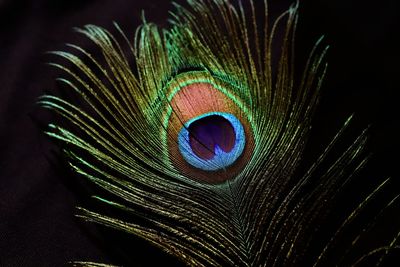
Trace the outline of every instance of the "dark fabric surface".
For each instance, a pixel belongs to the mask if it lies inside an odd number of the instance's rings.
[[[117,21],[131,38],[135,29],[140,23],[141,10],[145,9],[147,19],[162,26],[166,25],[168,10],[173,6],[167,1],[126,1],[122,0],[106,1],[37,0],[33,1],[11,0],[0,2],[0,266],[62,266],[70,261],[83,260],[121,264],[125,266],[153,266],[160,261],[165,266],[176,266],[177,262],[141,240],[83,222],[74,216],[76,212],[75,206],[88,202],[85,186],[67,168],[57,148],[42,133],[43,124],[51,119],[51,115],[38,111],[34,101],[46,91],[56,88],[55,78],[61,73],[46,64],[54,58],[44,52],[52,50],[65,50],[64,42],[78,44],[88,50],[94,46],[91,42],[73,31],[72,27],[81,27],[88,23],[102,26],[112,31],[112,21]],[[370,165],[333,210],[338,213],[364,196],[382,179],[391,176],[394,180],[386,195],[399,193],[398,153],[399,149],[398,102],[396,95],[399,85],[399,43],[396,39],[399,25],[399,1],[387,0],[379,2],[365,1],[325,1],[310,0],[301,3],[298,45],[302,51],[311,46],[320,34],[325,34],[330,45],[328,78],[323,87],[321,104],[315,120],[315,125],[305,159],[310,163],[334,134],[349,114],[356,113],[353,130],[355,134],[368,125],[372,124],[369,149],[374,155]],[[384,232],[400,222],[398,208],[380,229]],[[370,243],[379,242],[380,231],[369,238]]]

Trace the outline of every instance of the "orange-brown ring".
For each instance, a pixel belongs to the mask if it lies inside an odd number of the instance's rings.
[[[169,119],[167,131],[167,136],[170,160],[175,167],[183,174],[195,180],[215,184],[224,182],[233,178],[240,172],[250,159],[254,148],[254,139],[250,124],[244,113],[236,103],[222,92],[215,88],[209,83],[198,82],[182,87],[175,95],[171,101],[172,113]],[[205,171],[194,167],[185,161],[179,150],[178,141],[178,134],[185,123],[191,119],[210,112],[223,112],[233,114],[242,124],[245,132],[246,142],[244,150],[241,156],[237,159],[235,163],[223,170],[215,171]]]

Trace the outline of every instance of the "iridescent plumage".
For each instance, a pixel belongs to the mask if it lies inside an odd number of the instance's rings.
[[[91,25],[78,30],[98,45],[104,58],[104,64],[82,48],[72,45],[88,62],[70,53],[53,52],[73,63],[74,69],[52,64],[66,71],[68,78],[59,79],[70,86],[85,102],[79,106],[56,96],[46,95],[41,98],[40,104],[57,112],[71,124],[62,126],[50,124],[49,135],[66,143],[71,166],[76,171],[119,198],[119,203],[98,197],[102,201],[141,218],[141,223],[108,217],[83,209],[81,216],[86,219],[140,236],[189,265],[198,266],[278,266],[295,264],[307,249],[307,243],[315,225],[344,182],[366,162],[362,154],[366,139],[365,131],[327,170],[322,171],[320,165],[350,121],[346,123],[317,161],[302,175],[294,175],[300,162],[311,126],[311,122],[318,100],[318,94],[326,69],[324,58],[327,49],[318,42],[311,53],[300,78],[295,77],[293,45],[297,19],[297,5],[293,5],[270,26],[266,1],[262,11],[256,11],[253,1],[248,0],[249,10],[225,0],[211,0],[195,1],[188,0],[188,9],[176,4],[176,10],[172,16],[170,29],[159,29],[156,25],[145,22],[138,30],[129,52],[122,49],[116,38],[104,29]],[[278,27],[284,28],[280,49],[274,50]],[[319,265],[331,243],[328,243],[315,258],[315,266]],[[116,24],[118,31],[129,45],[128,39]],[[303,190],[311,184],[315,187],[311,190]],[[278,61],[274,66],[273,59],[278,55]]]

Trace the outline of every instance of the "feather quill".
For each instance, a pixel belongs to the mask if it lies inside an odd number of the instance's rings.
[[[115,196],[118,201],[95,197],[101,201],[134,216],[140,220],[127,221],[80,208],[80,216],[85,219],[139,236],[191,266],[292,266],[298,264],[306,252],[320,220],[346,183],[367,161],[363,153],[366,140],[366,130],[326,169],[327,156],[350,123],[351,116],[312,166],[303,175],[296,175],[311,127],[311,121],[319,99],[319,92],[326,70],[325,56],[327,49],[319,39],[312,50],[300,78],[295,77],[294,48],[298,3],[293,5],[270,26],[267,2],[263,2],[263,10],[257,10],[253,1],[248,1],[249,9],[226,0],[188,0],[186,6],[175,4],[175,12],[171,14],[171,29],[162,29],[146,21],[137,29],[133,44],[115,23],[124,46],[108,30],[92,25],[76,30],[92,40],[101,50],[102,59],[95,57],[81,47],[69,44],[80,56],[66,52],[52,52],[72,63],[73,68],[51,63],[66,73],[66,78],[58,79],[69,86],[83,101],[79,104],[51,95],[42,96],[39,103],[57,113],[70,124],[49,125],[48,135],[63,142],[72,169]],[[387,182],[386,180],[348,217],[336,232],[338,235]],[[326,252],[335,242],[336,233],[312,260],[314,266],[322,266]],[[101,264],[78,262],[76,266],[106,266]],[[390,245],[382,250],[396,248],[397,237]],[[280,38],[280,49],[273,50]],[[274,56],[280,55],[274,68]],[[241,128],[243,139],[237,138]],[[277,31],[284,29],[281,38]],[[235,147],[239,147],[243,148],[233,153]],[[219,144],[209,145],[208,141]]]

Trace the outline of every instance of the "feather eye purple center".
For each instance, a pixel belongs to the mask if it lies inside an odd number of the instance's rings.
[[[204,117],[190,124],[188,131],[189,131],[189,142],[193,152],[200,158],[204,160],[212,159],[215,155],[215,150],[217,146],[223,151],[227,153],[231,152],[235,146],[235,142],[236,136],[234,128],[228,120],[221,116],[215,115]]]
[[[235,163],[242,153],[245,147],[246,141],[245,132],[242,124],[233,114],[220,112],[210,112],[194,118],[185,123],[178,135],[178,140],[179,150],[184,159],[192,166],[205,171],[216,171],[225,169]]]

